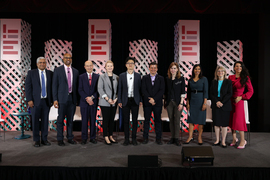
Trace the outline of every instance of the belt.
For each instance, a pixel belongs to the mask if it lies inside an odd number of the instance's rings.
[[[190,91],[196,94],[199,93],[203,93],[205,91],[201,90],[192,90],[194,91]]]
[[[130,101],[134,100],[134,97],[128,97],[129,102]]]

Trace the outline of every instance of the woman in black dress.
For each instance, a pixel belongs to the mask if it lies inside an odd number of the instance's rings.
[[[225,141],[227,133],[227,126],[229,126],[230,112],[232,110],[230,98],[232,97],[232,84],[231,80],[227,79],[226,76],[226,72],[225,68],[221,66],[217,66],[214,77],[214,79],[212,82],[210,89],[210,94],[212,113],[212,117],[214,125],[216,137],[216,140],[213,146],[217,146],[220,145],[220,127],[222,127],[222,139],[221,144],[223,148],[227,147],[225,143]]]
[[[176,62],[172,62],[169,67],[168,70],[168,76],[166,79],[166,83],[165,100],[164,107],[167,108],[168,115],[170,122],[171,139],[170,140],[167,144],[174,144],[178,146],[182,145],[178,141],[180,126],[180,121],[181,115],[183,108],[183,104],[185,96],[185,81],[183,76],[181,76],[179,66]]]

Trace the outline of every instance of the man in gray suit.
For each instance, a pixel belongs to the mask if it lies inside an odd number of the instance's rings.
[[[136,139],[136,135],[138,123],[137,119],[138,117],[139,105],[142,105],[140,92],[141,84],[141,77],[139,73],[134,72],[135,64],[136,61],[134,57],[127,57],[126,62],[127,72],[121,73],[119,76],[118,97],[118,104],[121,109],[122,107],[122,111],[124,122],[125,141],[124,141],[123,145],[126,146],[129,144],[129,130],[130,110],[132,113],[132,121],[133,125],[132,132],[132,143],[135,147],[138,144]]]
[[[73,119],[76,107],[77,99],[77,85],[79,74],[78,70],[72,67],[71,68],[72,60],[72,56],[67,53],[63,55],[63,59],[64,65],[61,66],[55,69],[54,71],[52,91],[53,92],[54,108],[58,108],[57,127],[57,135],[58,145],[60,146],[64,146],[65,144],[63,141],[64,136],[63,135],[63,127],[65,116],[67,119],[67,135],[68,143],[72,144],[76,144],[76,143],[73,139],[74,137],[72,133],[73,129]]]

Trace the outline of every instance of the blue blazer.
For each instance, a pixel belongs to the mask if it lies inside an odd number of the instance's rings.
[[[40,104],[41,96],[41,86],[39,74],[38,70],[39,69],[29,70],[26,79],[25,89],[26,95],[26,102],[33,101],[35,106],[37,106]],[[51,107],[53,102],[52,95],[52,84],[53,72],[49,70],[45,69],[47,82],[46,86],[47,98],[49,107],[50,105]]]
[[[149,97],[152,97],[155,101],[155,106],[162,106],[163,104],[162,100],[164,92],[165,92],[165,85],[164,78],[161,76],[157,74],[155,80],[154,86],[152,86],[152,84],[150,74],[143,76],[142,81],[142,89],[141,87],[143,98],[143,105],[147,107],[147,106],[151,106],[153,105],[149,103]]]
[[[68,84],[66,75],[64,67],[64,65],[63,65],[61,66],[60,66],[54,70],[53,82],[52,91],[53,95],[53,99],[54,101],[58,101],[58,103],[66,103],[68,99],[68,93],[69,95],[68,88]],[[76,104],[77,102],[77,87],[79,74],[78,70],[72,67],[73,78],[72,91],[73,100],[73,104]]]
[[[118,103],[122,103],[123,106],[127,106],[126,105],[128,101],[128,91],[127,76],[127,72],[124,72],[119,75],[118,93]],[[139,73],[134,72],[134,99],[137,105],[142,101],[141,96],[141,91],[140,93],[141,85],[141,77]]]
[[[86,102],[85,98],[89,96],[94,96],[94,105],[97,106],[98,99],[97,84],[99,76],[98,74],[92,73],[92,77],[91,88],[90,86],[88,77],[87,73],[84,73],[79,76],[79,81],[78,92],[80,96],[80,107],[86,107],[90,105]]]

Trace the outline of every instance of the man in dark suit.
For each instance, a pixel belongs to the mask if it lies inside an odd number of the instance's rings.
[[[126,62],[127,72],[122,73],[119,75],[118,96],[118,104],[121,109],[122,107],[122,111],[124,122],[125,141],[124,141],[123,145],[126,146],[129,144],[129,130],[130,110],[132,113],[132,121],[133,125],[132,132],[132,144],[136,146],[138,144],[136,139],[136,135],[138,123],[137,119],[138,117],[139,105],[142,104],[141,101],[140,89],[141,87],[141,77],[139,73],[134,72],[135,62],[136,62],[135,58],[131,57],[127,57]]]
[[[53,94],[54,106],[56,108],[58,108],[57,127],[57,135],[58,145],[60,146],[64,146],[65,144],[63,141],[64,136],[63,135],[63,128],[65,116],[67,119],[67,135],[68,143],[72,144],[76,144],[76,143],[73,139],[74,137],[72,133],[73,129],[73,119],[76,107],[77,99],[77,85],[79,74],[78,70],[72,67],[71,68],[72,60],[72,56],[67,53],[63,55],[63,59],[64,65],[63,65],[59,67],[54,70],[53,82],[53,86],[52,90]]]
[[[161,139],[162,135],[161,125],[161,121],[162,105],[163,105],[162,98],[165,90],[165,86],[164,79],[163,77],[157,74],[158,66],[157,62],[152,62],[149,64],[149,68],[150,74],[143,76],[142,81],[142,91],[143,99],[144,115],[145,119],[144,124],[144,130],[143,135],[144,139],[143,144],[147,144],[148,142],[148,137],[149,129],[151,114],[153,111],[154,115],[155,126],[156,138],[156,143],[160,145],[162,145]]]
[[[90,142],[91,142],[95,144],[97,143],[96,139],[96,124],[95,126],[96,121],[97,103],[98,101],[97,84],[99,76],[98,74],[93,73],[93,62],[89,60],[87,61],[86,61],[84,66],[87,72],[79,76],[79,84],[78,91],[80,95],[80,108],[82,119],[82,140],[81,144],[83,145],[86,144],[88,137],[88,121],[90,117]]]
[[[26,100],[28,103],[28,105],[31,109],[32,120],[33,132],[33,140],[35,141],[34,146],[36,147],[40,147],[40,143],[47,146],[52,145],[47,141],[48,131],[48,120],[50,108],[52,105],[52,84],[53,72],[46,69],[46,61],[44,57],[39,57],[36,62],[38,68],[33,70],[29,71],[26,79],[26,83],[25,87],[26,93]],[[39,127],[40,123],[39,121],[41,118],[41,128]],[[41,129],[41,135],[40,137],[39,129]]]

